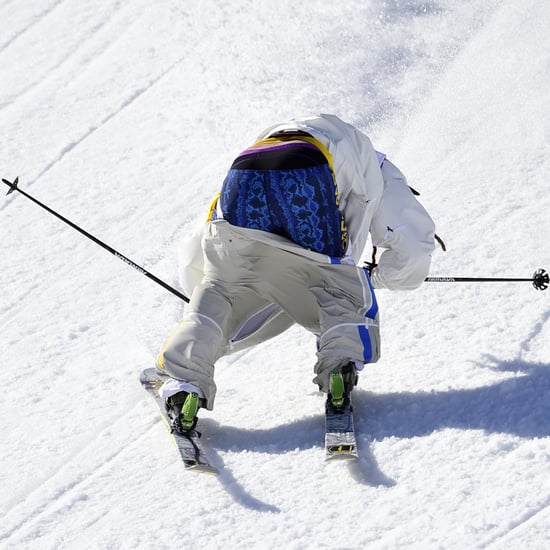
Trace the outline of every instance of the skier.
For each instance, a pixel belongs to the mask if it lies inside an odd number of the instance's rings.
[[[277,336],[296,322],[317,336],[317,358],[314,382],[332,398],[332,406],[339,407],[357,382],[357,373],[368,363],[376,362],[380,354],[379,315],[374,288],[405,290],[419,287],[428,274],[434,243],[434,223],[410,190],[403,174],[382,154],[375,151],[368,137],[334,115],[323,114],[274,125],[262,132],[254,144],[237,156],[210,208],[207,221],[183,246],[181,282],[191,299],[182,321],[166,342],[157,361],[157,371],[168,376],[160,391],[175,430],[183,433],[195,428],[199,406],[212,411],[216,393],[214,370],[218,358]],[[376,263],[360,268],[369,233],[373,245],[385,249]],[[337,395],[336,387],[345,389]]]

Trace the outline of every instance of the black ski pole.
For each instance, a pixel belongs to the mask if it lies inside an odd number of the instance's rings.
[[[128,265],[147,277],[187,303],[189,303],[189,298],[165,282],[149,272],[105,243],[100,240],[77,225],[39,201],[18,187],[18,177],[12,182],[2,178],[2,181],[10,187],[7,195],[11,194],[13,191],[17,191],[38,205],[88,238],[121,260]]]
[[[531,282],[536,290],[545,290],[549,285],[549,274],[543,269],[538,269],[534,274],[532,278],[487,278],[465,277],[427,277],[424,282],[504,282]]]

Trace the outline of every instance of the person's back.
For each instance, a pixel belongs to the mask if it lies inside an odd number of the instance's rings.
[[[340,258],[345,254],[347,246],[347,232],[343,215],[339,209],[338,189],[327,159],[317,146],[309,142],[283,136],[274,136],[256,143],[239,155],[232,165],[222,187],[220,201],[223,218],[233,225],[280,235],[309,250]]]
[[[194,268],[183,273],[192,275],[182,282],[192,297],[183,321],[165,345],[158,360],[159,371],[170,377],[162,390],[177,430],[182,407],[189,391],[198,391],[202,406],[212,410],[215,398],[214,367],[220,357],[271,338],[297,323],[316,335],[318,344],[314,383],[328,393],[332,372],[345,376],[347,393],[356,381],[355,371],[363,369],[363,364],[377,361],[380,353],[379,314],[373,286],[407,290],[419,286],[427,275],[434,243],[434,226],[430,217],[414,197],[401,173],[384,155],[376,153],[368,137],[333,115],[319,115],[276,125],[261,133],[258,141],[239,155],[232,164],[201,234],[202,245],[187,262]],[[374,245],[384,248],[378,266],[372,267],[372,278],[367,270],[358,266],[370,233]]]

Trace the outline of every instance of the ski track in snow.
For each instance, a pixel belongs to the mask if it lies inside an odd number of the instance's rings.
[[[85,132],[75,139],[68,143],[61,149],[56,157],[46,164],[44,168],[31,180],[25,183],[30,187],[60,162],[77,147],[96,132],[129,107],[152,88],[181,63],[185,56],[182,56],[166,69],[150,79],[145,85],[134,90],[114,109],[98,122],[88,128]],[[85,35],[77,50],[73,51],[63,59],[55,66],[51,68],[40,83],[62,67],[63,63],[75,56],[81,47],[108,24],[111,13],[109,13],[105,19],[91,29],[88,35]],[[15,103],[22,98],[33,88],[39,83],[32,82],[10,102]],[[39,18],[41,19],[47,16],[51,10],[46,10]],[[96,56],[105,55],[105,52],[96,52]],[[122,37],[119,33],[115,39],[119,41]],[[119,7],[117,3],[114,7]],[[57,5],[51,8],[53,10]]]
[[[222,359],[216,367],[218,391],[215,411],[201,411],[200,426],[220,476],[213,478],[184,473],[171,440],[137,378],[142,367],[149,367],[184,309],[181,303],[16,193],[0,201],[0,334],[5,391],[0,396],[4,427],[2,435],[0,546],[11,549],[172,548],[190,543],[202,548],[375,549],[546,548],[550,543],[549,296],[522,285],[426,285],[414,293],[380,292],[384,357],[363,371],[354,398],[360,460],[346,464],[322,463],[323,398],[311,383],[316,339],[295,327],[279,338]],[[550,267],[548,242],[549,92],[543,76],[550,50],[545,24],[550,12],[545,2],[417,0],[333,4],[319,0],[306,3],[202,0],[198,5],[162,0],[158,3],[6,1],[0,4],[0,19],[6,21],[0,41],[0,72],[11,76],[0,90],[0,158],[3,171],[21,171],[21,189],[33,187],[38,197],[147,268],[177,287],[176,244],[202,215],[234,155],[265,126],[283,118],[314,111],[334,112],[372,134],[376,146],[403,166],[448,243],[448,253],[435,252],[432,274],[488,275]]]
[[[59,515],[61,510],[68,510],[78,502],[86,500],[86,486],[104,470],[115,469],[117,461],[124,459],[141,441],[147,432],[143,432],[136,438],[129,438],[116,447],[102,448],[112,435],[117,424],[127,422],[126,414],[100,430],[92,441],[88,443],[71,458],[56,470],[45,475],[43,480],[27,495],[17,495],[17,502],[4,518],[0,534],[0,542],[22,544],[35,537],[37,533],[51,525],[55,526],[55,517]],[[10,526],[10,518],[12,514],[16,518]],[[156,418],[153,424],[160,422]],[[152,430],[154,425],[147,429]],[[24,514],[19,513],[24,509]]]
[[[510,524],[508,528],[502,532],[482,542],[479,547],[482,548],[491,548],[495,544],[504,545],[515,535],[517,531],[533,528],[533,524],[537,522],[544,526],[549,524],[550,518],[549,509],[550,511],[550,496],[540,506],[528,511],[523,514]],[[547,517],[544,517],[545,512]]]
[[[32,21],[19,30],[15,31],[4,43],[0,43],[0,54],[11,44],[24,34],[29,32],[59,6],[65,2],[65,0],[59,0],[51,4],[32,18]],[[7,4],[1,7],[1,9],[6,9],[12,6],[9,1]],[[5,27],[2,30],[4,37],[7,33]],[[15,0],[11,3],[15,4]]]
[[[173,64],[165,71],[153,79],[143,87],[135,90],[114,110],[104,118],[95,126],[86,131],[83,135],[74,141],[66,145],[60,152],[57,157],[47,164],[43,170],[33,179],[28,182],[28,185],[31,186],[60,162],[70,153],[87,139],[117,116],[121,114],[124,110],[128,108],[144,94],[146,93],[159,82],[177,66],[181,62],[181,58]]]
[[[115,4],[113,11],[106,14],[104,18],[89,29],[85,35],[84,33],[76,48],[71,50],[63,56],[42,75],[41,77],[31,81],[7,102],[0,106],[0,109],[6,109],[18,102],[26,96],[38,92],[37,88],[57,73],[62,73],[66,64],[76,57],[92,38],[106,28],[115,10],[119,8],[119,4]],[[57,5],[45,12],[40,18],[41,20],[48,15]],[[12,40],[3,47],[5,48],[13,42]],[[20,36],[26,29],[17,35]],[[0,55],[1,53],[3,48],[0,48]]]

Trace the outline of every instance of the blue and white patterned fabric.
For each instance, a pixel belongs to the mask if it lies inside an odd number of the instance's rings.
[[[236,226],[265,231],[283,236],[308,249],[339,258],[345,254],[347,235],[342,214],[338,207],[338,194],[333,175],[326,158],[308,143],[282,142],[273,146],[257,149],[251,148],[240,155],[233,164],[222,186],[220,204],[224,219]]]

